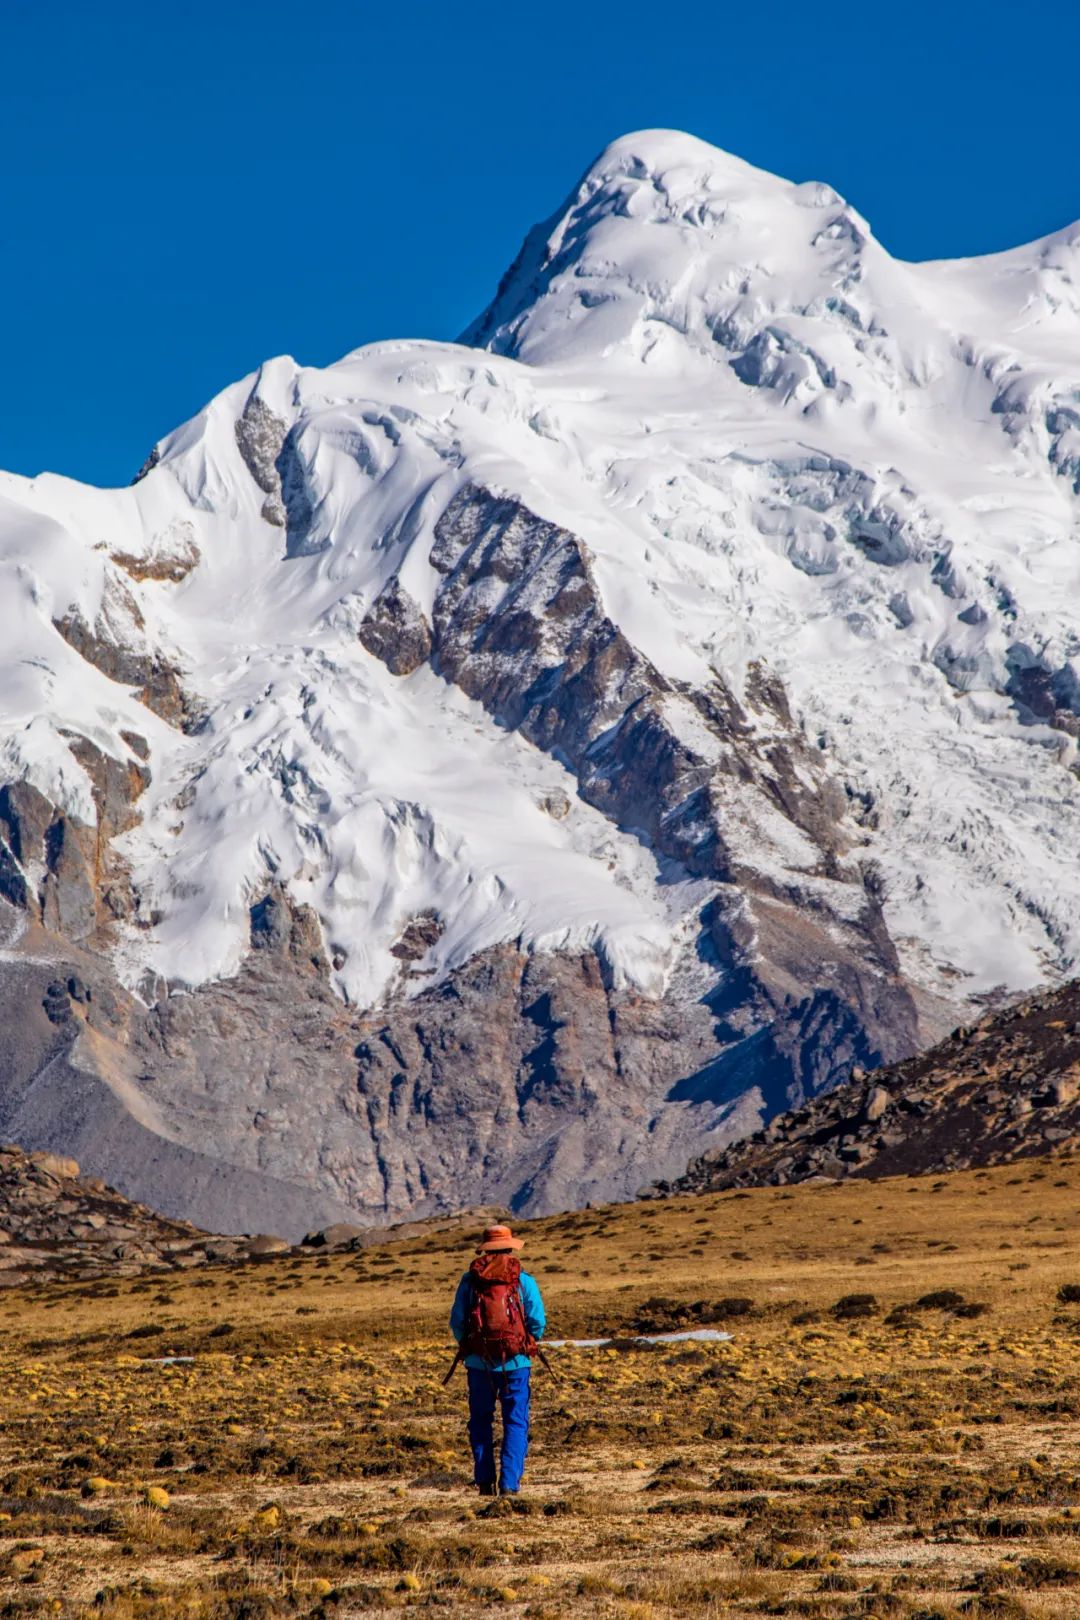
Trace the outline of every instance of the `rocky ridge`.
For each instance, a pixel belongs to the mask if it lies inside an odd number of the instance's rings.
[[[508,1213],[498,1205],[457,1211],[442,1219],[363,1228],[351,1223],[338,1223],[310,1232],[295,1246],[275,1234],[222,1235],[205,1232],[185,1221],[169,1219],[150,1207],[127,1198],[98,1178],[82,1176],[77,1161],[44,1152],[27,1153],[15,1144],[0,1144],[0,1288],[47,1281],[90,1281],[237,1262],[287,1253],[302,1257],[343,1249],[358,1250],[428,1234],[434,1237],[460,1233],[465,1237]]]
[[[657,1189],[664,1194],[764,1185],[781,1185],[815,1179],[936,1173],[1012,1162],[1050,1152],[1066,1152],[1080,1148],[1080,980],[1059,989],[1027,999],[953,1032],[948,1038],[915,1058],[868,1073],[856,1068],[848,1082],[808,1104],[782,1114],[741,1142],[698,1157],[682,1177]]]
[[[250,1247],[242,1240],[214,1237],[185,1222],[168,1220],[147,1207],[125,1198],[98,1178],[82,1178],[76,1161],[47,1153],[27,1154],[13,1144],[0,1145],[0,1286],[7,1287],[47,1278],[82,1280],[135,1275],[145,1270],[182,1269],[240,1256]]]

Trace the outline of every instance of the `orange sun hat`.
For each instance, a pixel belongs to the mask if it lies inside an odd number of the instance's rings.
[[[513,1236],[509,1226],[501,1225],[492,1225],[485,1229],[478,1252],[482,1253],[508,1249],[519,1251],[524,1247],[524,1240]]]

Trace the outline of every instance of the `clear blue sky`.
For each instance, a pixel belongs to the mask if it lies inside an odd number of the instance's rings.
[[[913,258],[978,253],[1016,244],[1080,218],[1076,133],[1080,7],[943,0],[742,3],[491,3],[487,0],[282,4],[275,0],[173,0],[167,4],[59,0],[6,6],[0,34],[0,149],[4,171],[0,256],[4,380],[0,419],[0,466],[29,474],[46,468],[101,483],[127,483],[153,443],[227,383],[278,352],[320,365],[369,340],[392,336],[454,337],[487,301],[529,224],[551,212],[598,151],[616,135],[647,126],[679,126],[792,179],[828,179],[862,211],[891,252]]]

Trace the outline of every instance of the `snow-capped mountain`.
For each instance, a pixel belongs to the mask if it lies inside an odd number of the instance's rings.
[[[854,209],[823,183],[788,184],[682,134],[647,131],[612,144],[551,221],[531,231],[491,305],[457,344],[381,342],[320,371],[272,359],[157,446],[132,488],[100,491],[53,476],[0,478],[0,928],[8,1036],[0,1039],[0,1129],[37,1145],[62,1147],[131,1191],[212,1226],[298,1223],[324,1211],[399,1214],[498,1198],[528,1210],[630,1191],[869,1062],[902,1058],[983,1001],[1069,976],[1080,954],[1080,226],[989,259],[914,265],[892,260]]]

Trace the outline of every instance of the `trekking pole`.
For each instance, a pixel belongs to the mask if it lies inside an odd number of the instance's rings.
[[[459,1347],[448,1371],[442,1381],[443,1386],[448,1385],[459,1363],[462,1359],[462,1349]]]
[[[535,1345],[533,1351],[534,1352],[556,1384],[561,1383],[561,1377],[552,1366],[540,1345]]]

